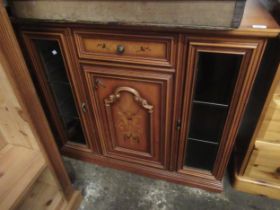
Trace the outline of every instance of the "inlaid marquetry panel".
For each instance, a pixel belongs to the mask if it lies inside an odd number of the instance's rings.
[[[135,70],[131,71],[129,69],[123,70],[122,69],[85,65],[82,69],[86,79],[87,87],[92,105],[92,110],[95,117],[97,126],[99,126],[99,136],[101,140],[103,152],[106,156],[127,161],[161,168],[167,166],[167,155],[169,151],[168,143],[170,138],[170,126],[168,126],[171,120],[171,111],[170,106],[172,95],[172,75],[165,74],[141,73],[141,77],[135,74]]]
[[[136,151],[151,152],[151,146],[149,143],[153,137],[152,119],[153,113],[153,105],[149,105],[147,101],[141,97],[138,91],[130,87],[119,87],[105,99],[105,105],[107,117],[109,120],[109,126],[113,133],[115,133],[115,136],[113,136],[113,145],[116,149],[117,147],[131,149]]]
[[[122,44],[125,48],[123,55],[128,56],[132,56],[139,57],[144,56],[158,58],[162,58],[162,59],[166,58],[166,49],[167,47],[165,43],[152,43],[148,41],[131,41],[115,40],[98,38],[94,38],[84,37],[86,38],[81,38],[83,39],[84,49],[89,52],[97,53],[112,54],[116,54],[117,52],[117,46]]]

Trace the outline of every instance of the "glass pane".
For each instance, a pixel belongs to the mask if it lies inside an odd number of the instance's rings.
[[[216,155],[217,149],[218,148],[216,144],[212,144],[210,143],[193,140],[189,139],[187,142],[186,155],[186,159],[185,164],[188,166],[207,170],[211,170],[213,167]]]
[[[221,136],[227,113],[227,107],[223,107],[219,106],[205,104],[193,103],[191,121],[190,120],[189,138],[191,138],[205,140],[213,142],[218,142]]]
[[[240,66],[242,59],[241,55],[224,54],[218,53],[214,53],[200,52],[199,55],[199,59],[197,65],[197,73],[195,93],[195,100],[207,101],[215,103],[228,104],[231,97],[234,86]]]
[[[69,85],[60,84],[56,83],[51,83],[50,81],[49,85],[50,84],[57,106],[57,107],[61,116],[65,116],[72,115],[78,118],[78,117],[73,99],[72,93],[69,87]]]
[[[223,131],[228,111],[229,106],[242,60],[242,55],[226,54],[218,53],[200,52],[198,58],[196,72],[195,90],[192,103],[192,107],[189,130],[188,136],[185,138],[188,139],[187,144],[185,165],[191,167],[208,170],[212,169],[216,157],[219,144]]]
[[[68,139],[77,143],[85,144],[84,139],[83,133],[81,125],[79,118],[77,118],[73,116],[65,116],[62,118],[65,126],[66,131],[68,136]]]
[[[80,121],[75,105],[73,95],[71,89],[66,72],[63,60],[58,42],[53,40],[34,40],[35,45],[39,54],[41,58],[42,63],[44,67],[45,75],[48,82],[53,95],[54,100],[57,106],[59,112],[58,114],[60,118],[64,128],[65,134],[68,140],[77,143],[85,144],[84,137]]]

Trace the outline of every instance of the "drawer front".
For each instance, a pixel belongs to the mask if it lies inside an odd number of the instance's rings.
[[[156,168],[167,168],[169,155],[170,132],[172,93],[172,75],[168,74],[156,74],[148,72],[138,74],[128,69],[124,70],[110,67],[104,67],[97,65],[86,65],[82,67],[84,73],[89,94],[92,108],[98,128],[100,143],[102,146],[103,155],[107,157],[141,165],[144,165]]]
[[[255,147],[252,154],[247,168],[245,172],[245,175],[249,177],[254,178],[260,181],[265,182],[271,183],[280,184],[280,146],[279,144],[275,144],[258,141],[256,141],[255,146]]]
[[[274,94],[270,103],[263,119],[262,124],[258,132],[257,139],[258,140],[264,141],[272,143],[280,144],[280,129],[279,131],[280,125],[280,94]]]
[[[174,66],[175,55],[176,47],[176,40],[175,36],[163,36],[145,35],[123,34],[100,32],[96,32],[74,31],[74,35],[77,47],[79,58],[84,59],[104,60],[109,61],[123,62],[159,66],[163,66],[170,67]]]

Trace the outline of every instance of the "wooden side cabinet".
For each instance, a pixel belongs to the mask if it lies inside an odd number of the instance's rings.
[[[235,139],[266,44],[266,38],[235,35],[222,32],[206,35],[201,31],[155,31],[151,29],[140,30],[135,27],[124,28],[73,24],[53,24],[43,23],[44,27],[33,24],[16,24],[23,44],[27,49],[27,58],[30,62],[34,80],[42,97],[42,101],[50,117],[49,121],[52,126],[62,153],[66,155],[106,166],[122,169],[140,174],[215,191],[222,191],[222,180],[234,143]]]
[[[77,209],[82,199],[80,191],[76,191],[72,185],[65,168],[46,118],[37,95],[20,49],[6,10],[2,1],[0,1],[0,102],[0,205],[0,210],[31,210],[46,209],[53,210],[57,209],[64,210]]]

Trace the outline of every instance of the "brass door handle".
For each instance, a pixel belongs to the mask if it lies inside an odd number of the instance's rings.
[[[84,101],[81,105],[82,110],[85,114],[87,112],[86,105],[86,103]]]
[[[179,130],[181,129],[181,120],[177,120],[176,125],[176,129]]]

